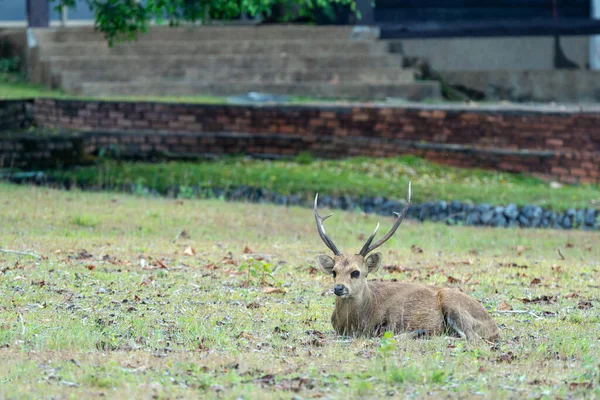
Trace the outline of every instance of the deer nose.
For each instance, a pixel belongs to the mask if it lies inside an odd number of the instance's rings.
[[[343,285],[337,285],[334,287],[334,291],[335,295],[339,296],[343,295],[346,291],[346,287]]]

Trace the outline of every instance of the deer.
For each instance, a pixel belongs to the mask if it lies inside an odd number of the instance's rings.
[[[393,281],[367,280],[368,276],[377,272],[382,264],[382,254],[378,252],[372,253],[392,237],[402,222],[410,206],[411,196],[411,185],[409,181],[407,202],[400,213],[394,212],[396,219],[390,231],[379,240],[373,243],[379,228],[379,223],[358,253],[353,255],[344,255],[325,231],[323,222],[334,214],[321,217],[318,212],[318,193],[316,193],[314,203],[314,213],[318,234],[327,247],[333,252],[333,257],[323,254],[317,255],[317,264],[322,272],[333,277],[334,282],[335,306],[331,319],[332,326],[337,334],[343,336],[378,336],[388,331],[414,338],[426,336],[445,335],[468,340],[482,339],[486,341],[495,341],[499,339],[499,330],[497,325],[479,301],[455,288],[439,287],[433,285]]]

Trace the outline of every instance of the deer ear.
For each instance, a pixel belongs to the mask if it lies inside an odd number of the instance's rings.
[[[378,252],[370,255],[369,255],[365,261],[369,273],[374,273],[381,267],[382,261],[382,253]]]
[[[325,274],[330,275],[333,273],[334,263],[335,265],[334,260],[330,257],[326,255],[318,255],[317,259],[317,263],[320,268]]]

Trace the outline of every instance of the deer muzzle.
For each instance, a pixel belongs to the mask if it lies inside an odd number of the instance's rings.
[[[349,294],[348,288],[346,286],[339,284],[334,287],[334,294],[337,296],[345,296]]]

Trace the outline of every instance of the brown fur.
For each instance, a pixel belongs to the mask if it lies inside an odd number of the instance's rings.
[[[363,336],[374,336],[388,330],[398,333],[407,332],[413,335],[436,335],[448,333],[472,340],[478,338],[495,341],[500,335],[497,325],[480,303],[457,289],[443,288],[421,284],[394,282],[366,281],[367,276],[380,268],[382,259],[381,253],[374,253],[365,258],[360,255],[347,256],[337,255],[332,258],[325,255],[318,255],[318,266],[327,274],[335,274],[334,281],[336,286],[341,285],[345,288],[342,295],[336,297],[335,307],[331,320],[335,331],[340,335]],[[351,278],[352,271],[360,271],[358,278]]]

